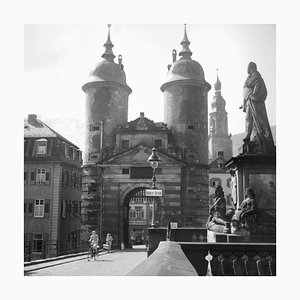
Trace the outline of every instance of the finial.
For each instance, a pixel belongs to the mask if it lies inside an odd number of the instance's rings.
[[[179,56],[182,56],[182,58],[190,59],[192,55],[192,53],[189,48],[189,45],[190,43],[187,36],[186,28],[186,24],[184,24],[184,37],[181,43],[182,47],[182,49],[180,53],[179,52]]]
[[[111,24],[107,24],[108,30],[108,35],[106,43],[104,44],[105,50],[104,54],[101,56],[105,59],[109,61],[113,61],[115,56],[113,53],[112,49],[114,46],[111,41],[110,38],[110,30]]]

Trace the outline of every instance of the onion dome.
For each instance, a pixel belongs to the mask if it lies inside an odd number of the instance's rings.
[[[131,94],[131,89],[127,86],[126,79],[126,75],[124,71],[124,67],[122,63],[122,57],[123,56],[119,55],[118,60],[118,64],[114,62],[115,56],[112,49],[114,46],[111,41],[110,36],[110,23],[108,26],[108,35],[107,40],[103,46],[105,47],[105,51],[101,56],[104,60],[96,64],[95,68],[90,72],[89,82],[85,84],[82,88],[84,90],[93,83],[100,82],[98,83],[104,82],[108,82],[120,84],[128,88]]]
[[[191,59],[192,53],[189,48],[190,42],[187,36],[186,27],[185,25],[184,31],[184,35],[183,39],[181,43],[183,49],[179,53],[180,59],[175,61],[174,56],[174,49],[173,52],[173,64],[169,68],[167,78],[167,82],[162,85],[161,90],[164,91],[168,86],[174,82],[181,81],[185,81],[191,84],[194,84],[207,86],[208,90],[212,87],[205,80],[204,72],[202,66],[198,62]]]

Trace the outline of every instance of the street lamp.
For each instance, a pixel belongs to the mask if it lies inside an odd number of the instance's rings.
[[[153,148],[151,154],[147,160],[148,164],[149,162],[153,170],[152,183],[152,189],[156,189],[155,184],[156,181],[155,172],[157,168],[159,163],[161,160],[157,154],[157,149],[155,148]],[[155,197],[153,197],[152,210],[152,218],[151,227],[155,227],[154,219],[155,209]]]

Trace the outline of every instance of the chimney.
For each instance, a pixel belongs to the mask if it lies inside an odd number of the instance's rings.
[[[140,117],[143,118],[144,118],[144,112],[140,112]]]
[[[28,123],[35,124],[37,123],[37,115],[35,114],[28,114]]]

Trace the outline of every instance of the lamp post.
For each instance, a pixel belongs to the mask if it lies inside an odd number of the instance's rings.
[[[157,149],[155,148],[153,148],[151,154],[147,160],[148,164],[149,162],[151,166],[153,171],[152,182],[152,189],[156,189],[155,184],[156,181],[155,172],[157,168],[159,163],[161,160],[157,154]],[[155,197],[153,197],[152,206],[152,216],[151,227],[155,227],[156,226],[154,222],[155,208]]]

